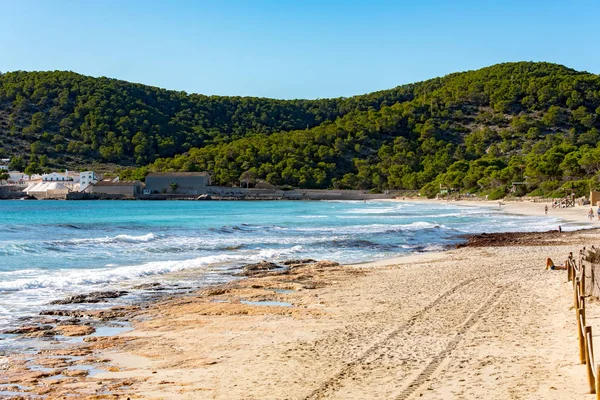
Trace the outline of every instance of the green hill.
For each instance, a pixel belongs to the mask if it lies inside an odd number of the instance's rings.
[[[507,63],[350,98],[290,101],[254,98],[191,95],[105,78],[92,78],[68,72],[17,72],[0,75],[0,141],[4,155],[20,154],[36,168],[81,166],[97,163],[134,167],[122,171],[122,176],[143,178],[148,171],[209,171],[217,184],[238,184],[241,180],[264,179],[277,185],[371,189],[421,189],[430,195],[442,186],[468,191],[490,192],[493,198],[503,194],[514,181],[527,181],[517,189],[523,192],[561,193],[560,187],[572,186],[583,193],[600,170],[600,151],[597,146],[600,139],[600,76],[548,63]]]

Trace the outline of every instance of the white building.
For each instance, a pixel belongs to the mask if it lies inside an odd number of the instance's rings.
[[[89,186],[94,184],[98,182],[98,178],[93,171],[84,171],[79,174],[79,191],[83,191]]]
[[[47,182],[75,182],[73,183],[79,182],[80,177],[79,173],[70,172],[66,170],[64,173],[54,172],[47,174],[42,174],[42,181]]]
[[[27,183],[30,179],[29,175],[26,174],[22,172],[14,171],[10,171],[9,174],[8,184],[23,184]]]
[[[10,159],[0,159],[0,170],[4,170],[8,171],[9,167]]]

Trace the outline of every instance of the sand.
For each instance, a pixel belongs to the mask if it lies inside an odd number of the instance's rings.
[[[178,399],[573,399],[588,398],[585,368],[579,364],[571,284],[566,282],[566,271],[545,271],[545,259],[564,260],[569,252],[600,242],[600,232],[593,230],[562,234],[541,244],[528,242],[498,247],[469,247],[353,266],[312,265],[295,268],[288,274],[251,278],[182,298],[159,302],[136,316],[135,331],[85,344],[84,352],[107,372],[89,377],[68,378],[47,386],[48,397],[62,397]],[[543,204],[518,203],[502,206],[505,211],[515,213],[543,213]],[[551,216],[585,224],[585,207],[575,210],[553,210]],[[593,326],[600,321],[600,306],[591,300],[588,305],[588,322]]]

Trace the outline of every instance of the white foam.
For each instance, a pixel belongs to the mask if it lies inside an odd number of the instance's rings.
[[[124,281],[151,275],[164,274],[193,268],[197,268],[215,263],[238,260],[245,257],[241,255],[217,255],[194,258],[187,260],[152,262],[137,265],[112,268],[102,268],[91,270],[81,270],[63,269],[50,272],[44,275],[31,278],[23,278],[0,283],[0,291],[13,291],[45,288],[68,289],[78,286],[119,283]]]
[[[148,233],[148,234],[136,236],[124,234],[121,234],[113,237],[95,238],[88,238],[74,239],[66,241],[63,243],[82,244],[101,244],[118,242],[127,243],[142,243],[149,242],[156,239],[158,237],[153,233]]]
[[[290,248],[284,249],[264,249],[259,252],[258,255],[259,258],[277,258],[302,251],[304,247],[297,245]]]
[[[346,213],[355,214],[385,214],[393,212],[398,211],[398,208],[392,207],[386,207],[384,208],[377,208],[351,209],[346,211]]]

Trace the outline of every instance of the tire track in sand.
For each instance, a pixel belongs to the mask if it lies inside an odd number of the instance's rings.
[[[491,312],[494,307],[499,303],[506,288],[499,288],[486,299],[481,307],[471,314],[469,318],[462,325],[453,339],[448,344],[444,350],[436,355],[425,368],[399,395],[395,397],[395,400],[406,400],[424,384],[428,381],[436,370],[457,346],[459,342],[463,339],[466,332],[472,328],[481,316],[485,313]],[[497,299],[492,301],[489,299]]]
[[[412,327],[421,316],[438,305],[448,297],[455,293],[460,289],[480,279],[489,277],[487,275],[480,276],[468,279],[461,282],[441,294],[434,300],[412,316],[409,320],[392,331],[385,337],[366,349],[362,355],[347,364],[331,378],[324,382],[307,396],[304,400],[309,400],[322,398],[325,393],[329,391],[335,391],[342,380],[348,376],[352,369],[381,348],[385,347],[385,343],[391,340],[397,336],[403,331]],[[469,320],[473,319],[473,314]],[[417,388],[415,387],[411,392]]]

